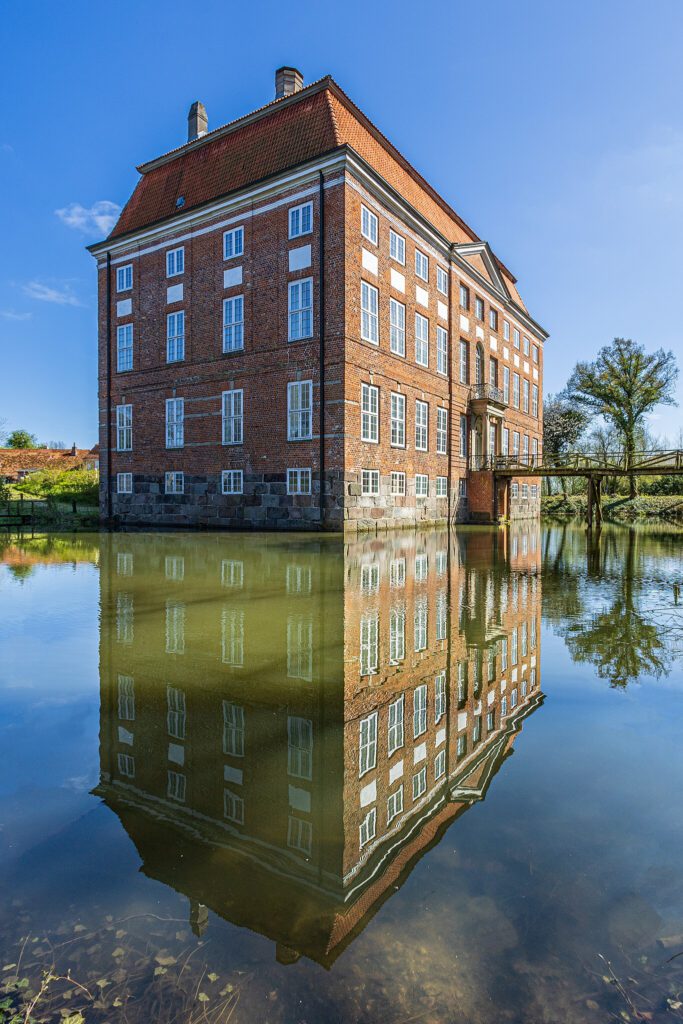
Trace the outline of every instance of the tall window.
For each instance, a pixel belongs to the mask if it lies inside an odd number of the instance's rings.
[[[482,344],[477,344],[475,351],[475,384],[479,385],[484,384],[485,380],[484,359],[484,354]]]
[[[429,408],[428,403],[416,399],[415,412],[415,449],[421,451],[428,451],[428,418]]]
[[[238,351],[244,349],[244,305],[243,296],[236,296],[223,301],[223,352]]]
[[[363,819],[359,828],[359,844],[361,848],[373,839],[376,834],[376,808],[373,807]]]
[[[491,308],[489,311],[489,326],[492,331],[497,332],[498,328],[498,312],[494,309]]]
[[[379,338],[378,295],[378,289],[362,280],[361,285],[361,338],[374,344],[378,344]]]
[[[437,290],[446,296],[448,293],[448,274],[443,268],[437,265]]]
[[[363,205],[361,207],[361,234],[367,239],[375,245],[377,245],[378,239],[378,217]]]
[[[288,417],[288,440],[293,441],[308,439],[312,438],[312,380],[292,382],[288,384],[287,393]]]
[[[519,408],[520,404],[520,377],[518,373],[513,373],[513,404],[515,408]]]
[[[361,387],[361,439],[366,442],[378,443],[379,438],[379,391],[378,387],[363,383]]]
[[[117,451],[132,451],[132,404],[117,405],[116,413],[117,435]]]
[[[415,688],[413,705],[414,709],[413,713],[414,739],[426,732],[427,728],[427,685],[424,684]]]
[[[390,612],[390,663],[396,664],[403,660],[405,656],[405,608],[402,606],[394,606]]]
[[[437,725],[446,713],[446,673],[443,671],[435,677],[435,722]]]
[[[184,740],[186,735],[186,701],[184,691],[167,685],[167,727],[169,736],[176,739]]]
[[[167,251],[166,256],[167,277],[182,275],[184,272],[184,247],[180,247],[175,249]]]
[[[387,799],[387,824],[390,824],[393,819],[403,810],[403,785],[401,785],[398,790],[391,794]]]
[[[531,402],[532,415],[537,418],[539,414],[539,391],[538,386],[534,384],[532,387],[532,404]]]
[[[523,404],[522,408],[525,413],[529,413],[530,383],[527,379],[523,379]]]
[[[117,371],[122,372],[132,370],[133,366],[133,324],[126,324],[117,327]]]
[[[436,440],[436,449],[438,454],[447,454],[447,436],[448,414],[446,408],[437,408]]]
[[[242,255],[244,251],[244,227],[242,226],[224,232],[223,239],[224,259],[227,260]]]
[[[414,648],[416,652],[426,649],[428,638],[428,607],[426,595],[416,600],[414,610]]]
[[[460,457],[466,459],[468,456],[468,423],[467,416],[461,413],[460,418]]]
[[[171,654],[185,654],[185,605],[181,602],[169,600],[166,605],[166,653]]]
[[[222,392],[222,444],[227,445],[235,445],[242,444],[244,439],[243,421],[244,417],[243,389],[234,389]]]
[[[392,298],[390,301],[390,346],[392,353],[405,357],[405,305]]]
[[[427,318],[416,312],[415,317],[415,359],[418,364],[426,367],[428,366],[429,334],[429,322]]]
[[[427,785],[426,776],[426,767],[423,767],[418,773],[413,776],[412,783],[413,800],[416,800],[426,792]]]
[[[377,671],[378,663],[378,615],[376,611],[362,616],[360,624],[360,676],[372,675]]]
[[[509,341],[510,339],[510,322],[504,319],[503,324],[503,334],[504,340]]]
[[[176,448],[183,447],[184,443],[184,398],[174,398],[166,400],[166,448]]]
[[[122,720],[131,721],[135,721],[135,700],[134,679],[130,676],[118,673],[118,717]]]
[[[503,399],[506,404],[508,404],[510,399],[510,368],[507,366],[503,366]]]
[[[289,238],[292,239],[312,232],[312,201],[307,203],[294,207],[289,210]]]
[[[513,330],[513,344],[515,349],[520,349],[520,333],[519,329],[515,327]]]
[[[519,432],[513,430],[513,456],[518,456],[520,449],[520,436]]]
[[[497,388],[498,384],[498,361],[493,357],[489,357],[489,381],[491,385]]]
[[[469,369],[468,348],[468,344],[466,340],[460,338],[460,382],[466,385],[469,381]]]
[[[470,301],[470,297],[469,288],[465,285],[461,283],[460,286],[460,307],[466,310],[469,310]]]
[[[313,328],[312,279],[310,278],[289,283],[289,341],[294,341],[312,337]]]
[[[403,266],[405,263],[405,239],[401,236],[392,230],[390,230],[390,257]]]
[[[402,694],[399,698],[389,705],[388,732],[388,756],[391,757],[395,751],[403,746],[404,742],[404,697]]]
[[[538,438],[534,437],[532,441],[532,465],[538,465]]]
[[[417,277],[425,281],[428,281],[429,262],[428,257],[416,248],[415,253],[415,273]]]
[[[439,326],[437,328],[437,372],[441,374],[446,375],[448,371],[448,332],[443,328]]]
[[[390,413],[391,445],[395,447],[405,447],[405,416],[406,400],[404,394],[391,392]]]
[[[185,339],[184,322],[184,311],[167,314],[167,362],[173,362],[184,360],[185,349],[184,344]]]
[[[244,613],[241,609],[223,608],[221,615],[221,658],[223,663],[233,667],[242,667],[244,663]]]
[[[312,776],[313,730],[313,725],[311,720],[293,716],[288,716],[288,774],[293,777],[311,780]]]
[[[480,321],[484,322],[484,301],[479,297],[475,297],[475,317]]]
[[[131,263],[122,267],[117,268],[116,276],[117,286],[117,292],[127,291],[131,289],[133,284],[133,267]]]
[[[504,456],[508,456],[509,452],[509,428],[503,427],[502,433],[501,448],[501,454]]]
[[[376,767],[377,747],[377,725],[378,717],[377,712],[374,712],[360,721],[359,756],[359,775],[361,776]]]

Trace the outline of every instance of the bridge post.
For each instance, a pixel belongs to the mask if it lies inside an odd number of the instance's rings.
[[[592,529],[593,523],[593,477],[588,475],[587,482],[587,526],[589,530]]]
[[[602,525],[602,476],[595,478],[594,485],[595,507],[595,516],[596,526],[599,530]]]

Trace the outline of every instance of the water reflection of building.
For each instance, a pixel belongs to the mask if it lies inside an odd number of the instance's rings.
[[[101,709],[101,795],[119,816],[139,852],[145,872],[189,897],[193,927],[201,932],[207,909],[275,940],[282,961],[303,954],[329,966],[453,820],[482,796],[510,751],[523,720],[542,700],[539,685],[540,586],[538,528],[530,523],[507,532],[415,533],[345,545],[329,538],[294,541],[268,537],[109,536],[102,546]]]

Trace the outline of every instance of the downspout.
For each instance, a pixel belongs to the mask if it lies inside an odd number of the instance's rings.
[[[111,461],[112,441],[111,394],[111,357],[112,353],[111,336],[111,254],[108,250],[106,266],[107,281],[106,288],[106,340],[107,382],[106,399],[107,403],[106,414],[107,458],[106,504],[107,520],[110,524],[112,516],[112,465]]]
[[[325,377],[325,298],[324,281],[325,265],[324,176],[321,170],[319,176],[319,471],[320,475],[319,494],[319,528],[323,530],[325,519],[325,389],[324,385]]]
[[[451,255],[449,252],[448,312],[448,350],[447,354],[448,360],[448,398],[449,402],[448,421],[449,432],[448,439],[448,496],[447,513],[449,530],[451,525],[453,478],[452,468],[453,460],[453,440],[455,424],[455,416],[453,406],[453,354],[455,350],[453,334],[452,311],[452,301],[453,283],[451,271],[452,267]]]

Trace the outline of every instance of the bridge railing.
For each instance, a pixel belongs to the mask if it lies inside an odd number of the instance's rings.
[[[661,472],[683,472],[683,450],[644,450],[633,453],[630,459],[624,452],[608,452],[592,453],[578,452],[552,457],[518,454],[481,457],[471,457],[470,468],[474,470],[519,470],[527,473],[533,469],[538,469],[540,473],[556,473],[561,476],[561,471],[615,473],[623,474],[633,470],[645,475],[650,471],[654,476]]]

